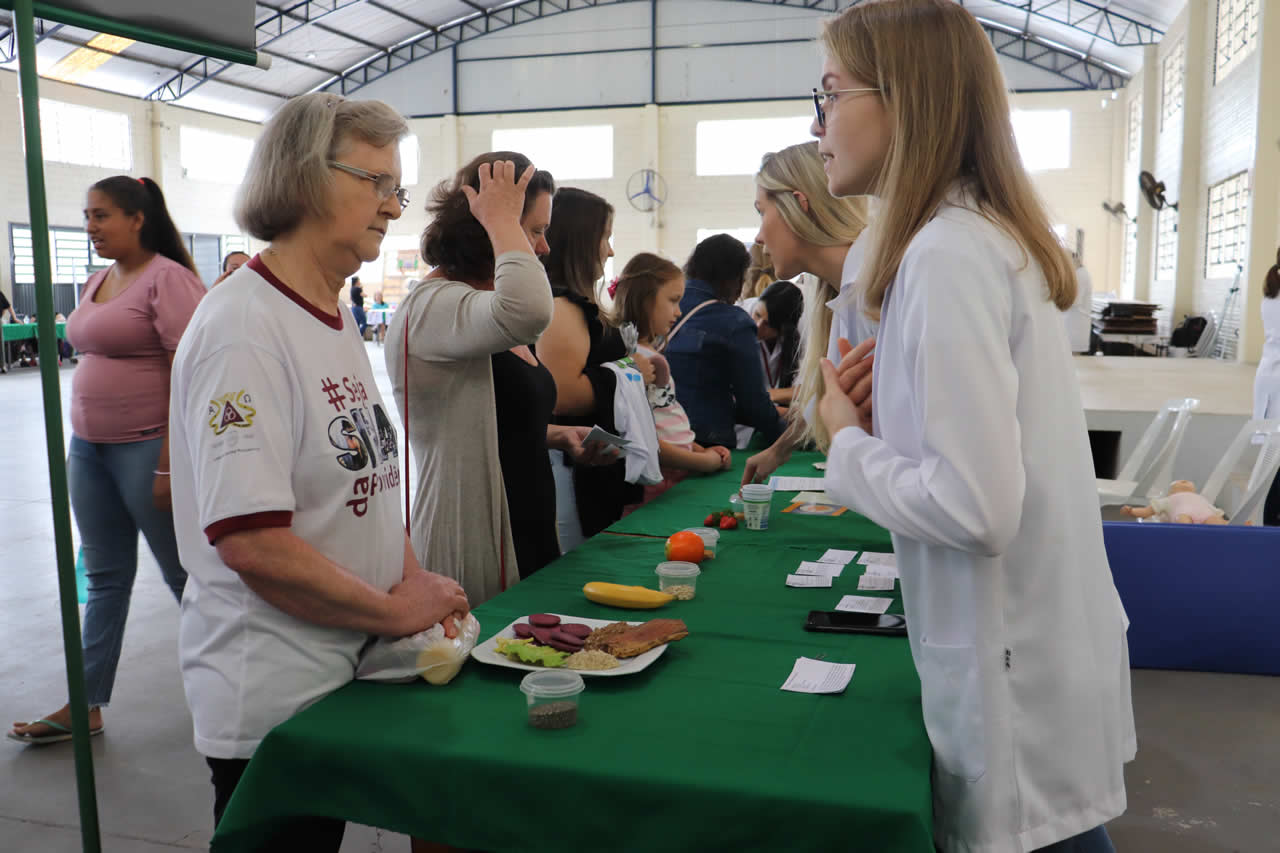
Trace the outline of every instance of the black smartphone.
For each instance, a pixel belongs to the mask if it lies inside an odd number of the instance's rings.
[[[836,611],[810,611],[804,627],[808,631],[872,634],[890,636],[907,636],[907,627],[905,617],[897,614],[882,614]]]

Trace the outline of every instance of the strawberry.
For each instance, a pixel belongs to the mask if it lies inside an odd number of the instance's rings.
[[[709,514],[704,521],[704,526],[710,527],[714,527],[719,523],[721,515],[719,512],[714,512]]]
[[[721,518],[719,522],[719,527],[723,530],[731,530],[736,529],[738,525],[736,520],[732,515],[728,515]]]

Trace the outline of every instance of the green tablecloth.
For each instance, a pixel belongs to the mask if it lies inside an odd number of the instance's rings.
[[[692,475],[670,491],[608,528],[608,532],[666,537],[685,528],[701,526],[708,513],[729,508],[729,499],[739,488],[745,463],[751,451],[735,451],[733,469],[711,475]],[[794,501],[795,492],[776,492],[772,501],[769,530],[748,532],[752,544],[774,543],[803,548],[847,547],[840,542],[852,542],[869,550],[892,551],[890,533],[859,514],[849,511],[837,518],[798,515],[782,511]],[[812,466],[825,458],[820,452],[794,453],[791,460],[775,473],[783,476],[822,477],[823,473]]]
[[[769,533],[727,532],[717,558],[704,564],[696,599],[652,611],[623,611],[587,602],[580,589],[587,580],[651,584],[664,547],[660,540],[601,535],[475,611],[486,639],[513,620],[540,611],[613,619],[684,618],[692,633],[641,674],[613,678],[588,678],[577,726],[560,732],[530,729],[519,684],[524,672],[470,662],[449,686],[351,684],[276,728],[260,746],[228,807],[212,847],[218,853],[249,849],[279,818],[309,814],[339,817],[458,846],[491,850],[823,850],[851,848],[931,853],[930,746],[922,723],[919,686],[906,639],[810,633],[801,629],[808,609],[832,609],[841,596],[855,591],[859,566],[851,566],[830,590],[789,589],[783,578],[803,558],[817,558],[822,548],[794,544],[784,524]],[[852,682],[843,694],[822,696],[783,692],[779,688],[799,655],[858,664]],[[830,545],[881,547],[882,535],[860,538],[866,524],[823,518]],[[655,505],[638,511],[636,522],[668,511]],[[683,485],[665,503],[673,506]]]
[[[36,339],[38,326],[34,323],[24,324],[2,323],[0,327],[0,340],[5,343],[32,339]],[[66,322],[58,322],[56,326],[56,333],[58,338],[65,338]]]

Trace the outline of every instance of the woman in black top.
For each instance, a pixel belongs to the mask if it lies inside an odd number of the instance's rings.
[[[558,395],[554,413],[557,423],[589,427],[595,425],[616,433],[613,412],[615,376],[604,364],[627,356],[626,347],[617,331],[602,322],[596,302],[595,284],[601,279],[607,259],[614,254],[610,244],[614,209],[601,197],[577,188],[562,188],[556,193],[547,240],[550,250],[544,260],[555,301],[552,322],[537,344],[538,356],[554,376]],[[623,506],[641,501],[644,487],[626,483],[624,462],[593,468],[574,467],[570,483],[565,461],[553,452],[552,461],[557,477],[558,525],[562,550],[567,552],[621,517]],[[647,382],[653,382],[653,368],[644,357],[636,355],[637,366]]]
[[[548,430],[556,400],[556,386],[551,374],[532,354],[505,351],[491,355],[496,406],[500,462],[509,511],[519,576],[524,579],[561,555],[556,532],[555,485],[548,453]]]

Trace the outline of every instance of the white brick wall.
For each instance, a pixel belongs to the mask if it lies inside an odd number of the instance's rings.
[[[695,129],[700,120],[807,116],[812,108],[804,98],[773,102],[483,115],[412,120],[410,125],[420,142],[419,184],[411,188],[412,204],[390,233],[386,246],[391,251],[415,248],[425,221],[424,205],[432,187],[476,154],[491,149],[491,133],[498,128],[607,124],[614,125],[614,178],[565,182],[603,195],[617,208],[613,238],[618,268],[635,252],[657,249],[679,263],[688,257],[700,228],[755,227],[753,176],[697,177]],[[1109,101],[1105,109],[1099,93],[1015,94],[1012,106],[1021,109],[1072,109],[1072,168],[1032,176],[1056,222],[1085,230],[1085,260],[1099,292],[1119,288],[1121,242],[1109,233],[1123,227],[1102,211],[1101,202],[1110,198],[1115,164],[1123,159],[1123,135],[1116,130],[1126,117],[1120,101]],[[256,125],[165,105],[157,105],[42,80],[42,95],[130,114],[134,139],[134,174],[156,177],[164,189],[175,220],[182,230],[209,233],[236,233],[231,213],[235,187],[187,180],[182,174],[178,129],[186,123],[225,133],[255,135]],[[79,226],[85,188],[111,171],[54,164],[46,164],[51,224]],[[0,121],[0,169],[6,185],[21,189],[0,199],[0,223],[28,221],[20,134],[15,124]],[[666,180],[670,196],[658,216],[633,210],[625,199],[627,178],[642,168],[657,168]],[[0,111],[17,111],[17,75],[0,73]],[[8,233],[0,237],[0,278],[9,290]],[[375,284],[383,277],[377,263],[361,271],[366,284]]]

